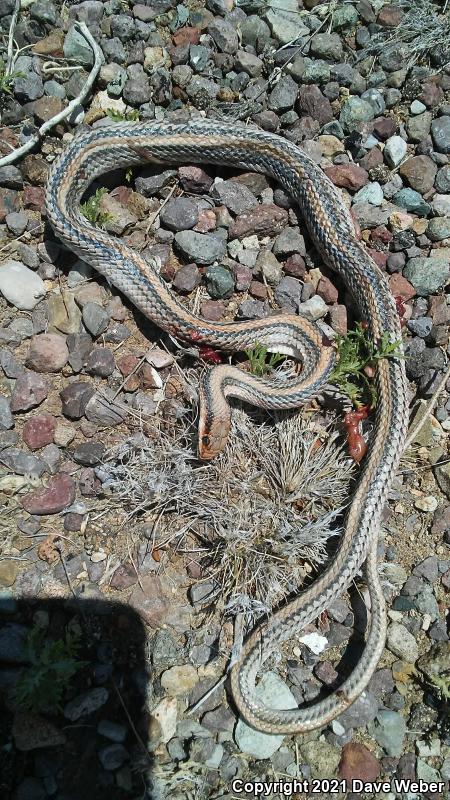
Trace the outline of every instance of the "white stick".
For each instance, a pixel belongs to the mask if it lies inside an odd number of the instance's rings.
[[[34,135],[21,147],[1,159],[0,160],[0,167],[13,163],[33,148],[48,131],[70,115],[75,108],[82,104],[88,94],[96,79],[103,61],[103,55],[100,48],[92,36],[85,23],[75,22],[74,26],[85,38],[91,47],[94,54],[94,64],[86,82],[78,96],[71,101],[67,107],[44,123]]]
[[[13,70],[13,51],[14,33],[15,29],[20,8],[20,0],[15,0],[15,5],[10,25],[8,39],[7,58],[5,76],[6,77],[10,76]]]

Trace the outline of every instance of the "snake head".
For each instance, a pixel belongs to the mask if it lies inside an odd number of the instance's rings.
[[[230,429],[230,419],[215,418],[212,420],[200,420],[198,436],[198,456],[200,460],[209,461],[216,457],[225,447],[227,442]]]

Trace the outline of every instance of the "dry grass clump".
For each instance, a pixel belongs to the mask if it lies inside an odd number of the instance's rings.
[[[189,555],[189,560],[196,560],[203,576],[210,586],[208,601],[217,596],[223,610],[231,614],[244,613],[248,624],[269,611],[289,593],[298,589],[307,574],[325,561],[327,539],[340,533],[339,518],[347,502],[354,465],[337,443],[337,434],[308,413],[277,416],[272,424],[257,424],[248,413],[235,409],[229,443],[224,453],[212,463],[202,464],[196,459],[188,422],[183,423],[176,434],[155,430],[151,439],[139,432],[110,451],[102,468],[102,479],[116,500],[127,509],[130,518],[138,516],[153,526],[153,546],[162,549],[170,546]]]
[[[409,68],[421,59],[426,58],[439,48],[445,47],[449,52],[450,61],[450,15],[447,11],[447,1],[443,5],[429,0],[392,0],[391,5],[395,5],[405,10],[405,14],[395,29],[381,32],[372,37],[370,45],[359,53],[359,59],[371,54],[395,52],[401,44],[408,44],[408,58],[404,65]]]

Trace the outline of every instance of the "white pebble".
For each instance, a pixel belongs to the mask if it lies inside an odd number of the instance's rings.
[[[0,291],[7,300],[13,305],[20,310],[32,310],[38,303],[46,293],[45,284],[38,274],[34,272],[20,262],[9,259],[0,266]]]
[[[386,142],[383,153],[388,166],[394,168],[400,164],[407,152],[407,145],[403,138],[399,136],[391,136]]]
[[[430,496],[419,497],[414,504],[416,508],[425,512],[434,512],[438,505],[438,501],[435,497],[430,495]]]

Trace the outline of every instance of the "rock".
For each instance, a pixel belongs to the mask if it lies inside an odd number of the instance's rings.
[[[366,689],[356,700],[352,705],[339,715],[338,720],[345,730],[349,730],[355,728],[364,727],[373,721],[378,711],[378,701],[374,694]]]
[[[450,116],[440,116],[433,120],[431,124],[431,133],[435,148],[440,153],[450,154]]]
[[[328,307],[320,295],[314,295],[308,300],[299,304],[298,307],[298,315],[305,317],[311,321],[316,321],[325,316],[328,311]]]
[[[104,687],[97,687],[77,696],[65,705],[63,711],[64,717],[74,723],[81,718],[94,713],[107,702],[109,695],[108,690]]]
[[[94,392],[88,401],[85,408],[85,416],[90,422],[106,427],[119,425],[123,422],[126,416],[126,410],[119,404],[115,400],[115,393],[110,389],[105,389],[101,394]]]
[[[173,287],[179,291],[189,293],[195,289],[201,282],[201,275],[195,263],[188,264],[178,269],[172,282]]]
[[[98,754],[99,760],[103,768],[108,771],[113,771],[119,769],[125,761],[129,759],[129,753],[123,745],[118,743],[115,743],[99,749]]]
[[[32,310],[46,294],[45,284],[39,276],[22,263],[13,259],[8,259],[2,263],[0,273],[0,291],[6,299],[13,305],[20,310]]]
[[[254,275],[263,277],[271,286],[277,286],[282,278],[282,266],[273,253],[267,250],[261,250],[256,260]]]
[[[177,630],[184,631],[189,624],[191,610],[186,606],[174,604],[173,597],[169,600],[164,593],[160,578],[150,574],[141,577],[141,586],[137,586],[129,599],[130,605],[142,618],[146,624],[153,628],[160,628],[162,623],[171,625]]]
[[[427,228],[426,234],[431,241],[441,241],[446,238],[450,237],[450,217],[435,217],[429,221]]]
[[[49,387],[45,379],[40,375],[34,372],[30,371],[19,375],[12,391],[10,407],[12,412],[25,411],[37,406],[47,397]]]
[[[114,372],[115,366],[114,354],[110,349],[102,347],[95,347],[90,352],[86,362],[86,372],[93,375],[97,375],[104,378],[109,377]]]
[[[318,121],[321,126],[333,120],[333,113],[331,105],[328,99],[323,95],[318,86],[313,85],[301,86],[298,92],[298,106],[301,111],[308,115],[313,119]]]
[[[339,61],[342,59],[343,47],[340,36],[335,33],[317,33],[312,39],[310,49],[311,53],[315,56],[335,61]]]
[[[14,420],[11,411],[10,403],[6,397],[0,396],[0,431],[10,430],[14,425]]]
[[[205,273],[206,283],[208,292],[212,298],[217,299],[229,297],[233,293],[234,287],[234,278],[230,271],[224,267],[219,265],[220,266],[209,266]]]
[[[203,168],[199,166],[191,165],[193,166],[180,167],[178,170],[178,174],[182,188],[186,191],[200,194],[209,192],[210,189],[213,182],[213,178],[207,174]]]
[[[38,372],[43,373],[59,372],[68,361],[69,353],[65,338],[55,334],[46,334],[42,333],[32,337],[25,362],[26,366]]]
[[[24,425],[22,433],[23,440],[31,450],[35,450],[52,443],[56,426],[56,418],[46,412],[35,416],[27,420]]]
[[[345,188],[356,192],[364,186],[368,181],[368,172],[352,162],[347,164],[335,165],[330,167],[326,167],[324,171],[336,186]]]
[[[276,302],[284,309],[295,314],[301,304],[301,299],[303,286],[301,282],[295,278],[291,277],[284,277],[275,288],[274,295]]]
[[[230,239],[240,239],[255,234],[260,234],[264,236],[275,236],[281,232],[288,222],[288,214],[286,210],[272,204],[258,204],[248,212],[242,214],[234,220],[229,229],[229,235]]]
[[[182,231],[190,229],[194,227],[198,220],[198,211],[196,203],[188,197],[181,197],[179,198],[171,199],[164,208],[160,211],[160,217],[162,225],[172,231]]]
[[[339,120],[346,133],[350,133],[354,130],[360,130],[363,123],[370,121],[375,118],[375,113],[371,104],[357,96],[352,95],[343,103],[340,113]]]
[[[186,695],[191,691],[198,681],[198,675],[196,669],[192,666],[187,664],[182,666],[174,666],[164,672],[161,677],[161,684],[170,696]]]
[[[92,67],[94,60],[94,54],[89,44],[81,33],[71,26],[64,40],[63,50],[65,58],[72,59],[83,66]]]
[[[372,182],[364,186],[358,191],[354,197],[354,203],[370,203],[371,205],[380,206],[382,203],[384,198],[382,188],[378,182]]]
[[[399,171],[402,177],[406,179],[410,186],[421,194],[427,193],[433,186],[435,178],[437,172],[437,168],[433,161],[427,155],[421,155],[410,158],[402,164]]]
[[[26,711],[16,711],[13,722],[12,729],[12,734],[16,748],[22,752],[27,752],[46,747],[56,748],[60,746],[64,746],[66,742],[66,737],[64,733],[58,729],[56,725],[48,719]],[[31,800],[35,800],[34,793]]]
[[[449,265],[446,259],[441,259],[433,256],[429,258],[413,258],[408,261],[403,273],[405,277],[414,287],[418,295],[425,297],[435,293],[446,284],[449,278]]]
[[[62,411],[64,415],[70,419],[80,419],[84,414],[88,402],[95,393],[94,387],[87,383],[82,381],[77,381],[68,385],[60,392],[60,396],[62,403]]]
[[[450,193],[450,163],[438,170],[435,180],[435,186],[438,192],[445,193]]]
[[[255,195],[242,183],[232,180],[216,182],[211,191],[211,195],[220,203],[237,215],[247,212],[257,205],[257,201]]]
[[[38,515],[55,514],[61,511],[65,508],[73,503],[75,499],[75,484],[72,478],[66,473],[60,473],[49,478],[46,488],[44,487],[28,494],[21,500],[22,507],[29,513]]]
[[[344,745],[339,766],[339,776],[350,782],[355,779],[359,779],[365,781],[374,781],[380,776],[380,764],[377,758],[363,745],[356,742],[350,742]]]
[[[410,188],[405,188],[395,193],[393,199],[396,204],[410,212],[418,215],[419,216],[427,216],[430,210],[429,204],[425,202],[418,192]]]
[[[249,75],[253,78],[259,77],[261,75],[263,67],[263,61],[257,56],[244,50],[238,50],[235,59],[235,69],[243,72]]]
[[[298,91],[298,86],[290,75],[285,75],[278,81],[268,97],[268,109],[278,113],[282,113],[293,108],[297,98]]]
[[[265,13],[265,17],[270,27],[273,38],[283,45],[294,41],[303,36],[308,36],[309,30],[303,23],[298,14],[298,6],[295,0],[270,0],[269,5],[269,10]]]
[[[86,328],[92,336],[96,337],[105,332],[108,326],[109,320],[109,315],[100,305],[94,302],[88,302],[83,305],[82,316],[83,322]]]
[[[238,720],[235,731],[235,741],[241,752],[246,753],[257,759],[266,759],[271,757],[280,747],[283,741],[283,735],[275,735],[263,733],[250,728],[243,720]],[[270,708],[297,708],[297,701],[285,683],[275,673],[268,671],[262,677],[255,691],[256,696]]]
[[[393,621],[388,628],[387,637],[387,646],[395,655],[404,660],[414,664],[418,657],[418,646],[414,636],[410,633],[406,627],[401,624]]]
[[[5,447],[2,451],[2,463],[16,474],[25,475],[29,475],[40,477],[44,471],[45,465],[40,459],[24,451],[14,447]]]
[[[300,745],[300,750],[303,760],[307,763],[311,770],[311,777],[318,779],[329,779],[336,774],[340,761],[340,750],[326,741],[313,740]]]
[[[212,23],[208,27],[208,32],[212,38],[219,50],[223,52],[232,54],[237,51],[239,43],[238,35],[235,27],[228,21],[219,17],[214,19]]]
[[[400,164],[407,152],[407,145],[404,139],[399,136],[391,136],[386,142],[383,152],[383,156],[389,167],[394,168]]]
[[[222,258],[226,255],[226,244],[224,240],[212,235],[198,233],[186,230],[175,234],[174,242],[180,253],[186,258],[199,264],[208,265]]]
[[[403,717],[397,712],[387,710],[383,710],[378,713],[376,720],[369,726],[369,734],[374,737],[378,744],[384,749],[388,756],[398,757],[402,754],[404,738],[406,733],[406,723]]]
[[[275,256],[286,257],[294,254],[298,254],[302,257],[306,255],[306,251],[304,239],[298,227],[286,227],[276,238],[273,247],[273,252]]]

